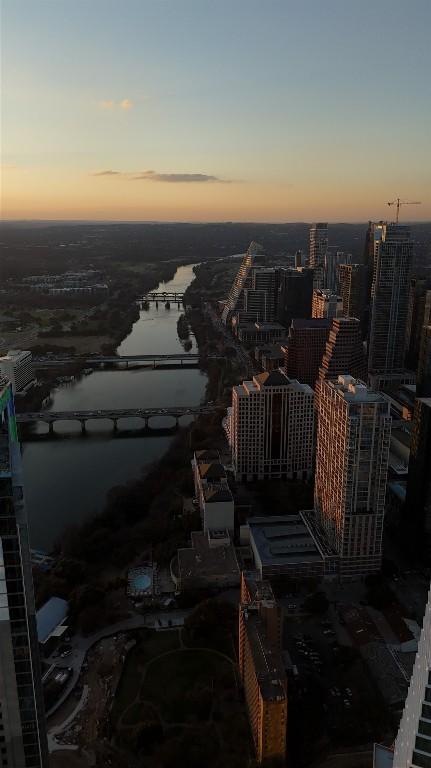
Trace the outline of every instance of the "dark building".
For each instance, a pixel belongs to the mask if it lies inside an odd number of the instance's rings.
[[[360,264],[342,264],[338,266],[339,273],[340,293],[343,305],[342,309],[343,317],[350,318],[355,318],[360,319],[363,336],[366,331],[366,310],[368,302],[368,270],[367,266]]]
[[[426,398],[416,398],[411,443],[405,514],[405,524],[412,538],[412,543],[420,547],[425,544],[429,550],[431,539],[431,397]]]
[[[416,395],[421,398],[425,397],[427,398],[431,397],[431,325],[423,326],[421,340],[417,372]]]
[[[418,363],[423,326],[431,324],[431,279],[421,279],[413,278],[410,282],[408,305],[406,336],[406,367],[412,370],[416,370]]]
[[[277,312],[277,320],[288,329],[293,318],[307,318],[311,317],[313,290],[313,270],[299,267],[294,269],[282,269],[278,270],[278,289]]]
[[[326,318],[315,318],[301,319],[294,318],[289,329],[289,336],[287,344],[283,346],[285,366],[285,373],[290,378],[296,379],[314,388],[317,380],[331,324],[330,320]]]

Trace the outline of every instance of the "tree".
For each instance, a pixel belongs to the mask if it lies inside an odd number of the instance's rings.
[[[304,607],[307,612],[318,615],[325,614],[329,606],[328,600],[324,592],[318,591],[313,594],[307,597],[304,602]]]

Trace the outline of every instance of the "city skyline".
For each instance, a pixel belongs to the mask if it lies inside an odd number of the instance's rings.
[[[191,1],[162,3],[129,1],[125,6],[103,0],[88,3],[42,2],[23,3],[6,0],[3,4],[2,194],[4,219],[212,221],[363,221],[395,218],[387,203],[398,195],[407,200],[421,200],[423,205],[401,209],[402,221],[431,219],[429,141],[431,117],[427,33],[431,19],[431,6],[424,0],[417,0],[408,7],[399,0],[366,1],[357,6],[334,0],[324,6],[312,0],[302,4],[274,1],[269,7],[258,2],[216,3]]]

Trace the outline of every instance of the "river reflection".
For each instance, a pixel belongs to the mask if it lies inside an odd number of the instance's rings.
[[[121,437],[121,429],[141,429],[144,423],[138,419],[128,419],[119,423],[120,431],[114,436],[111,421],[88,421],[86,437],[81,436],[79,422],[57,422],[54,429],[67,438],[25,443],[23,450],[24,477],[31,543],[36,548],[49,549],[67,525],[81,522],[88,516],[101,510],[107,491],[112,487],[138,477],[165,452],[173,437],[167,436],[136,436],[132,438]],[[52,410],[67,410],[116,408],[185,406],[198,404],[205,394],[206,376],[198,370],[158,370],[135,368],[127,370],[96,371],[73,384],[59,388],[53,392]],[[158,308],[152,303],[148,311],[142,311],[130,334],[118,348],[119,354],[173,353],[183,349],[176,326],[180,310],[174,303],[169,310],[161,303]],[[160,284],[159,290],[183,291],[193,279],[192,265],[179,268],[171,281]],[[151,424],[154,428],[172,427],[172,418],[162,416],[152,419]],[[37,432],[42,433],[47,431],[46,425],[39,425]]]

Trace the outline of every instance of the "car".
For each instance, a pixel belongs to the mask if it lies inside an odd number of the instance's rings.
[[[60,655],[61,658],[65,658],[71,654],[72,653],[72,649],[68,649],[68,650],[63,651]]]

